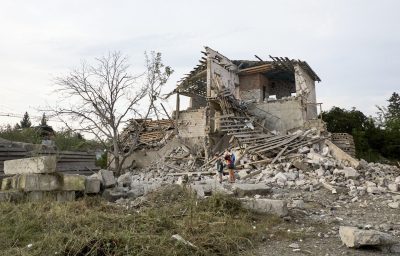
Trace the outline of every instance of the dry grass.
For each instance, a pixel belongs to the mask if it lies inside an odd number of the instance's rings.
[[[31,203],[27,202],[19,204],[5,203],[0,204],[0,255],[239,255],[256,247],[267,234],[266,230],[278,225],[282,221],[277,217],[257,214],[244,210],[236,199],[221,195],[216,195],[204,200],[198,200],[189,192],[179,187],[171,186],[149,196],[147,203],[137,209],[129,209],[108,203],[99,198],[84,198],[76,202],[64,203],[49,202]],[[195,245],[195,248],[177,242],[170,237],[174,234],[178,234]]]

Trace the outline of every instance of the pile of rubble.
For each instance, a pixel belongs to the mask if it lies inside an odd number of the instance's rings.
[[[249,164],[244,164],[245,169],[239,170],[240,183],[261,183],[272,187],[289,188],[313,191],[322,188],[329,189],[334,195],[339,191],[348,194],[353,201],[357,201],[358,197],[367,193],[372,194],[379,194],[389,192],[395,192],[399,191],[400,185],[400,169],[394,166],[376,163],[368,163],[364,160],[358,161],[340,152],[346,158],[340,157],[338,153],[340,149],[336,148],[333,144],[328,141],[312,145],[312,147],[303,147],[298,150],[298,154],[283,158],[278,163],[256,166]]]
[[[308,191],[314,191],[325,188],[334,194],[338,193],[344,198],[356,202],[362,196],[366,194],[375,195],[389,193],[396,194],[400,187],[400,169],[395,166],[356,160],[336,146],[324,136],[319,136],[316,130],[298,131],[289,136],[301,138],[301,143],[292,146],[282,145],[281,149],[269,152],[270,158],[251,152],[247,152],[245,148],[233,148],[237,160],[236,171],[237,178],[236,185],[257,185],[257,189],[261,187],[271,189],[288,189]],[[236,188],[225,183],[221,185],[217,184],[214,174],[216,173],[215,165],[216,157],[205,163],[202,158],[193,154],[187,146],[182,145],[174,148],[161,158],[154,160],[153,164],[145,168],[133,170],[124,174],[117,179],[116,185],[112,190],[110,198],[114,201],[119,198],[135,199],[165,184],[180,184],[187,183],[193,186],[201,184],[212,184],[212,189],[230,193]],[[389,207],[394,208],[399,207],[399,201],[388,200]],[[204,191],[198,190],[200,194],[204,195]]]

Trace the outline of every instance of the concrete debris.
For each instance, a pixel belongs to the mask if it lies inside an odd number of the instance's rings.
[[[244,207],[260,213],[266,213],[278,215],[279,217],[283,217],[288,215],[288,213],[287,202],[283,200],[261,199],[242,199],[242,202]]]
[[[101,182],[100,180],[95,178],[89,178],[91,177],[87,178],[86,177],[85,184],[85,193],[88,194],[96,194],[100,192],[100,188]]]
[[[102,185],[107,188],[112,187],[116,184],[116,180],[112,171],[107,170],[103,169],[102,168],[99,172],[101,179]]]
[[[390,249],[391,246],[396,244],[399,242],[396,238],[389,234],[374,230],[367,230],[359,229],[356,227],[340,226],[339,230],[339,234],[342,241],[347,247],[352,248],[359,248],[365,246],[373,246],[378,248],[385,249],[385,247]]]

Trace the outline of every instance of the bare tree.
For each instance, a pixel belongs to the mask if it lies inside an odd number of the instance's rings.
[[[120,137],[121,127],[131,118],[142,118],[146,119],[153,114],[157,116],[159,112],[154,104],[163,87],[172,73],[172,69],[162,63],[161,53],[151,52],[150,56],[145,53],[146,69],[144,73],[136,76],[129,73],[129,66],[127,62],[127,57],[118,52],[114,52],[100,58],[95,59],[95,65],[90,65],[85,62],[65,76],[56,78],[56,92],[60,97],[60,102],[58,106],[52,109],[52,114],[58,117],[68,128],[78,131],[92,134],[106,149],[113,159],[116,173],[119,174],[126,159],[135,148],[137,141],[132,143],[130,149],[126,151]]]

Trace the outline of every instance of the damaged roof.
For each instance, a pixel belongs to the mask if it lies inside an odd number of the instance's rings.
[[[297,60],[286,57],[278,57],[268,56],[272,59],[270,61],[254,60],[231,60],[233,64],[237,66],[238,71],[237,72],[239,76],[257,73],[266,73],[270,71],[286,71],[291,73],[295,73],[294,66],[297,64],[310,75],[310,77],[316,81],[320,82],[321,80],[314,70],[310,67],[306,61]],[[190,96],[195,96],[206,97],[207,79],[207,52],[201,51],[203,55],[199,61],[199,64],[195,67],[179,81],[176,89],[167,96],[178,91],[183,95]]]

